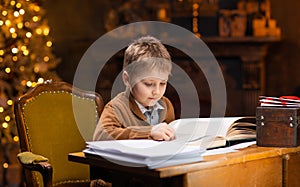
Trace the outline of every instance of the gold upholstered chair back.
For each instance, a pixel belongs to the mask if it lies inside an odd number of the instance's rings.
[[[94,92],[81,90],[65,82],[58,82],[46,81],[45,83],[39,84],[24,95],[15,103],[15,113],[20,142],[21,152],[31,152],[48,158],[53,170],[53,186],[64,184],[68,184],[79,183],[84,183],[89,181],[89,166],[68,161],[68,153],[82,151],[85,147],[85,141],[92,140],[93,133],[100,115],[103,109],[103,101],[100,95]],[[25,180],[28,186],[42,186],[43,180],[39,172],[33,172],[25,169]],[[47,183],[52,183],[48,181]]]

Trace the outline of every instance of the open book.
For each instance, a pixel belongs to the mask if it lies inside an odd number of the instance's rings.
[[[227,145],[231,145],[235,143],[238,143],[246,141],[251,141],[256,139],[256,117],[216,117],[214,118],[193,118],[179,119],[174,121],[170,123],[170,126],[175,129],[176,133],[176,141],[181,142],[185,142],[189,144],[196,145],[209,149],[209,148],[222,147]]]

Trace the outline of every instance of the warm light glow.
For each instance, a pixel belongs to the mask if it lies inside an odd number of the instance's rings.
[[[23,28],[23,23],[18,23],[17,26],[20,30],[21,29]]]
[[[17,3],[16,7],[19,8],[21,8],[22,4],[21,3]]]
[[[16,31],[15,28],[13,28],[13,27],[9,29],[10,33],[14,33]]]
[[[5,16],[9,13],[5,10],[3,10],[2,13],[3,16]]]
[[[31,87],[34,87],[38,84],[36,82],[33,82]]]
[[[3,62],[3,58],[1,56],[0,58],[0,62]]]
[[[7,103],[9,105],[13,105],[13,101],[12,100],[8,100]]]
[[[0,25],[1,27],[4,23],[1,19],[0,21]]]
[[[43,83],[44,81],[44,79],[43,78],[39,78],[38,81],[38,83]]]
[[[17,38],[17,34],[16,33],[12,33],[12,38]]]
[[[43,31],[43,33],[45,36],[49,35],[50,30],[47,26]]]
[[[16,56],[14,56],[13,55],[12,60],[16,62],[18,59],[18,57]]]
[[[39,67],[37,66],[34,67],[34,72],[37,73],[39,72]]]
[[[39,21],[39,17],[37,16],[33,16],[32,20],[35,22]]]
[[[39,6],[35,6],[34,9],[36,12],[40,11],[40,7]]]
[[[15,1],[11,1],[10,4],[10,5],[14,6],[16,2]]]
[[[26,21],[28,22],[25,22],[25,26],[28,27],[30,26],[30,22]]]
[[[46,46],[51,47],[52,46],[52,42],[51,41],[47,41]]]
[[[22,16],[23,15],[25,14],[25,10],[24,9],[20,9],[19,12]]]
[[[27,38],[31,38],[32,34],[31,32],[28,32],[25,34]]]
[[[9,117],[11,116],[5,116],[5,121],[9,122],[11,118]]]
[[[5,72],[8,73],[12,72],[11,71],[11,70],[8,66],[6,69],[5,67]]]
[[[198,3],[194,3],[193,5],[193,9],[198,9],[199,8],[199,4]]]
[[[32,86],[32,82],[31,81],[27,81],[26,84],[29,88],[30,87]]]
[[[15,54],[18,53],[18,48],[14,47],[14,49],[13,47],[11,51],[13,51],[11,52]]]
[[[10,20],[6,20],[5,23],[6,26],[10,26],[11,25],[11,21]]]
[[[8,168],[8,163],[3,163],[3,168]]]
[[[19,137],[18,136],[14,136],[13,139],[16,143],[17,142],[19,141]]]
[[[21,83],[24,87],[26,84],[26,80],[22,80]]]
[[[29,55],[29,50],[24,50],[23,53],[25,56]]]
[[[36,31],[36,32],[38,35],[42,34],[42,29],[41,28],[37,28]]]
[[[43,60],[46,62],[48,62],[50,58],[47,56],[45,56]]]
[[[3,122],[2,125],[3,128],[7,128],[8,127],[8,123],[7,122]]]
[[[24,66],[20,66],[19,69],[22,73],[25,69],[25,67]]]
[[[21,47],[22,52],[23,51],[27,49],[28,48],[24,45],[22,46]]]
[[[1,56],[4,55],[4,50],[0,50],[0,54]]]
[[[0,112],[1,114],[4,110],[4,108],[2,107],[0,107]]]
[[[19,12],[17,11],[15,11],[14,14],[15,17],[18,17],[19,16]]]

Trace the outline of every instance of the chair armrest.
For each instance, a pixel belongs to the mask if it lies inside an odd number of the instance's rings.
[[[51,165],[48,161],[48,159],[40,155],[34,154],[30,152],[22,152],[17,155],[17,156],[23,168],[31,171],[35,171],[40,172],[43,178],[43,182],[45,187],[52,187],[52,181],[53,169]]]

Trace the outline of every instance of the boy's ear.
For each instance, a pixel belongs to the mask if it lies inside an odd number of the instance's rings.
[[[123,81],[126,87],[129,87],[130,85],[129,80],[129,76],[127,72],[125,71],[123,71],[122,76]]]

